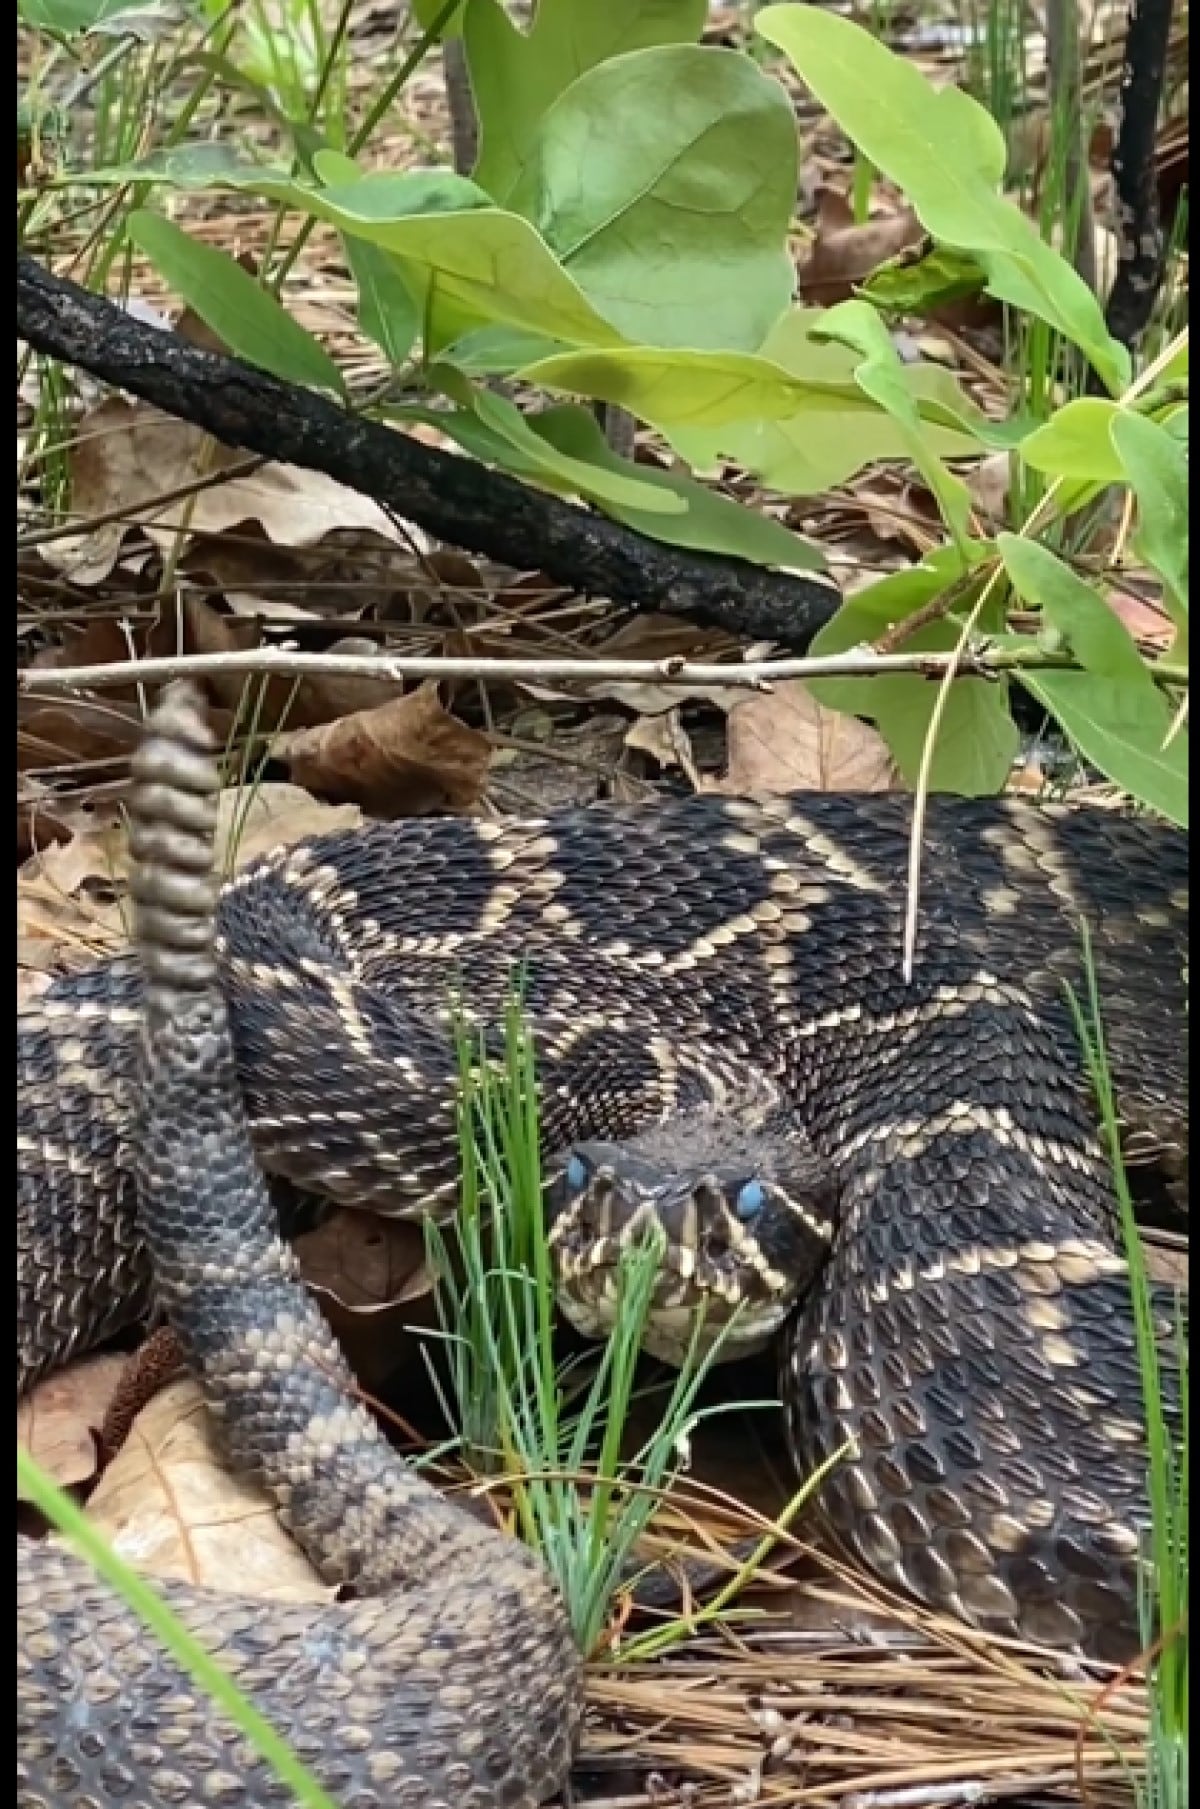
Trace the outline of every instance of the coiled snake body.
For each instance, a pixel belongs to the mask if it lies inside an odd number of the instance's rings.
[[[1104,812],[936,800],[925,832],[916,969],[906,980],[902,960],[910,806],[900,797],[664,801],[652,808],[598,807],[525,824],[426,821],[327,837],[265,857],[225,888],[219,914],[220,998],[199,932],[197,771],[208,772],[191,713],[175,699],[141,769],[170,783],[142,796],[145,989],[132,956],[58,983],[18,1022],[18,1388],[146,1310],[152,1275],[222,1410],[236,1457],[267,1477],[306,1544],[372,1598],[328,1615],[210,1599],[187,1609],[345,1802],[488,1809],[539,1802],[561,1774],[577,1714],[577,1674],[561,1609],[536,1564],[443,1505],[394,1461],[330,1376],[321,1324],[297,1295],[238,1140],[243,1101],[261,1170],[309,1193],[401,1215],[451,1207],[456,1184],[454,1001],[498,1024],[518,965],[538,1050],[544,1138],[561,1174],[555,1235],[564,1305],[581,1324],[605,1319],[612,1252],[649,1201],[662,1210],[672,1247],[659,1306],[664,1349],[681,1303],[749,1304],[755,1340],[785,1317],[783,1375],[791,1441],[804,1466],[851,1443],[822,1504],[839,1539],[881,1576],[976,1625],[1099,1656],[1128,1656],[1137,1644],[1135,1553],[1147,1510],[1141,1390],[1127,1280],[1114,1238],[1111,1183],[1066,985],[1083,990],[1081,924],[1087,923],[1129,1160],[1154,1163],[1177,1195],[1185,1186],[1186,837]],[[99,1803],[274,1801],[142,1633],[66,1560],[19,1548],[23,1801],[60,1803],[53,1769]],[[154,839],[155,811],[173,810],[187,847]],[[135,1212],[139,1153],[154,1211],[140,1231]],[[149,1027],[145,1114],[138,1045],[143,1012]],[[236,1068],[222,1057],[223,997],[236,1046]],[[1169,1339],[1163,1341],[1168,1403],[1177,1407]]]

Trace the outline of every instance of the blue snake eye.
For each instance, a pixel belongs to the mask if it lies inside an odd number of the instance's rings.
[[[569,1160],[565,1172],[567,1185],[572,1192],[581,1192],[586,1185],[588,1178],[588,1168],[582,1158],[577,1155],[572,1155]]]
[[[735,1209],[739,1218],[745,1221],[752,1220],[761,1212],[766,1203],[766,1192],[761,1182],[757,1180],[750,1180],[739,1189],[735,1201]]]

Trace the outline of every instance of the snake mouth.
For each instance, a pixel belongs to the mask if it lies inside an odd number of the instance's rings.
[[[714,1355],[717,1362],[736,1361],[768,1348],[794,1303],[797,1291],[784,1276],[761,1270],[751,1258],[705,1257],[691,1250],[668,1246],[663,1252],[650,1299],[641,1341],[648,1355],[679,1368],[689,1355]],[[590,1339],[608,1339],[619,1324],[627,1297],[625,1259],[647,1227],[644,1219],[628,1238],[609,1238],[570,1249],[567,1238],[553,1239],[559,1310],[576,1331]]]
[[[691,1351],[728,1363],[766,1348],[815,1274],[817,1253],[828,1246],[812,1195],[790,1190],[783,1175],[749,1171],[741,1158],[723,1167],[664,1164],[662,1149],[645,1137],[636,1145],[577,1145],[552,1185],[549,1237],[560,1309],[568,1322],[585,1337],[606,1339],[617,1326],[625,1308],[629,1259],[649,1244],[658,1263],[640,1343],[654,1357],[678,1366]]]

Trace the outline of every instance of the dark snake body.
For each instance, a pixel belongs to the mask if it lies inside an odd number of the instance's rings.
[[[1155,1163],[1177,1195],[1186,1187],[1186,837],[1104,812],[934,799],[924,837],[917,965],[908,983],[901,972],[911,803],[901,797],[802,796],[756,803],[709,798],[567,812],[541,822],[380,825],[278,851],[240,874],[220,901],[220,966],[237,1046],[237,1073],[262,1169],[311,1193],[403,1215],[452,1206],[456,1187],[455,1060],[448,1028],[456,994],[482,1022],[500,1022],[518,963],[538,1050],[546,1146],[635,1135],[693,1104],[707,1067],[735,1064],[786,1090],[814,1147],[836,1174],[840,1216],[831,1260],[785,1338],[785,1391],[792,1442],[803,1466],[854,1444],[822,1495],[838,1537],[881,1576],[976,1625],[1071,1650],[1126,1657],[1137,1647],[1135,1553],[1147,1512],[1141,1391],[1127,1281],[1113,1233],[1112,1188],[1064,983],[1084,989],[1080,923],[1088,923],[1129,1159]],[[150,1266],[133,1218],[141,987],[136,961],[125,957],[58,984],[18,1021],[19,1387],[146,1309]],[[21,1686],[50,1706],[71,1645],[53,1564],[27,1573],[32,1611],[51,1618]],[[443,1576],[491,1617],[498,1584],[453,1545]],[[435,1514],[425,1493],[402,1506],[409,1552]],[[258,1616],[264,1646],[292,1615],[274,1607]],[[253,1432],[266,1454],[281,1436],[264,1415]],[[463,1738],[478,1718],[468,1687],[460,1706]],[[1168,1401],[1176,1405],[1169,1339],[1163,1345]],[[153,1668],[138,1636],[125,1628],[122,1644]],[[252,1625],[250,1608],[232,1602],[226,1615]]]
[[[354,1394],[352,1378],[321,1315],[300,1282],[251,1152],[214,941],[216,891],[211,878],[218,775],[203,718],[188,692],[169,690],[135,759],[131,812],[145,1076],[131,1155],[156,1291],[221,1424],[231,1460],[274,1495],[282,1518],[328,1583],[353,1586],[352,1604],[288,1606],[170,1584],[164,1591],[184,1623],[268,1717],[340,1809],[534,1809],[565,1782],[581,1716],[581,1668],[569,1622],[550,1578],[529,1550],[446,1501],[397,1457]],[[18,1539],[18,1804],[33,1809],[259,1809],[292,1801],[291,1794],[126,1607],[76,1558]],[[19,1259],[19,1306],[28,1275]]]

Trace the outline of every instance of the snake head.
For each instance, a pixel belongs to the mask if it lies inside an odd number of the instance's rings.
[[[679,1365],[696,1335],[703,1350],[720,1338],[719,1362],[741,1358],[765,1347],[816,1274],[832,1239],[835,1197],[832,1173],[807,1145],[793,1137],[747,1136],[737,1123],[707,1112],[678,1119],[623,1142],[581,1142],[563,1156],[550,1183],[550,1235],[559,1305],[567,1320],[586,1337],[606,1337],[617,1319],[623,1260],[655,1226],[661,1235],[661,1257],[643,1339],[645,1349],[660,1360]]]

